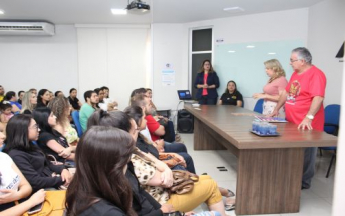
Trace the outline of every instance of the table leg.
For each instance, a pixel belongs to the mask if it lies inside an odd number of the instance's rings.
[[[263,149],[239,150],[238,159],[237,185],[236,196],[236,208],[235,210],[237,215],[250,214],[267,214],[292,213],[299,212],[300,203],[301,187],[303,168],[304,148],[292,148],[290,149]]]
[[[220,142],[221,137],[215,133],[215,132],[206,125],[203,122],[196,118],[194,118],[194,150],[226,150],[226,149]]]

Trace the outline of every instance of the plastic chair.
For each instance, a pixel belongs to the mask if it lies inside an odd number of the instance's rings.
[[[79,121],[79,111],[73,111],[71,114],[73,121],[76,127],[77,132],[79,137],[81,137],[83,133],[82,128]]]
[[[340,113],[340,105],[334,104],[330,104],[332,105],[328,105],[325,109],[325,118],[324,131],[329,134],[331,134],[335,136],[338,136],[339,125]],[[336,153],[337,147],[321,147],[319,148],[320,152],[320,156],[322,156],[322,150],[334,151],[330,163],[326,176],[327,179],[329,176],[330,171],[334,161],[335,161],[336,157]]]
[[[255,108],[254,106],[254,111],[262,114],[263,112],[263,105],[264,99],[259,99],[256,103]]]

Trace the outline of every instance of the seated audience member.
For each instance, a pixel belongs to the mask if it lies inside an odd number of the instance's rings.
[[[32,189],[29,183],[18,168],[11,158],[7,154],[0,152],[0,208],[0,215],[9,216],[18,215],[22,215],[31,208],[36,205],[44,201],[45,195],[45,191],[42,189],[34,194],[27,200],[16,206],[14,202],[30,196]],[[4,135],[0,132],[0,144],[1,146],[3,141],[1,138]]]
[[[77,166],[75,176],[67,190],[66,203],[67,215],[78,215],[82,216],[93,215],[137,215],[132,207],[133,198],[131,185],[125,176],[127,168],[127,164],[131,156],[135,149],[133,140],[131,136],[123,131],[110,127],[103,127],[97,126],[90,129],[85,133],[78,146],[77,156],[76,154]]]
[[[38,108],[39,107],[46,107],[48,104],[51,98],[50,93],[50,91],[46,89],[42,89],[38,92],[37,99],[37,103],[36,107]]]
[[[56,117],[56,125],[52,128],[57,131],[65,137],[69,145],[71,145],[75,146],[77,143],[79,138],[77,132],[71,125],[68,117],[70,116],[71,106],[68,101],[68,99],[62,96],[58,96],[53,99],[53,100],[49,102],[48,106]]]
[[[13,109],[11,104],[6,101],[4,102],[0,102],[0,109],[1,113],[0,116],[0,120],[2,123],[6,123],[15,115],[12,113],[12,109]]]
[[[265,62],[264,62],[266,74],[270,77],[267,83],[264,87],[263,89],[263,93],[255,93],[252,98],[259,99],[264,99],[263,107],[263,111],[262,114],[265,115],[271,115],[278,103],[278,101],[280,97],[283,93],[288,83],[287,79],[285,77],[285,72],[280,63],[277,59],[272,59]],[[279,113],[280,117],[284,117],[285,115],[285,108],[280,108]]]
[[[130,183],[132,188],[133,196],[133,209],[140,215],[163,215],[162,212],[165,213],[173,212],[172,206],[169,204],[165,204],[161,205],[149,194],[141,187],[140,187],[137,176],[135,174],[132,162],[128,161],[126,176]],[[106,112],[99,110],[92,114],[93,115],[89,118],[88,125],[89,130],[91,130],[95,127],[99,127],[97,125],[105,127],[110,127],[117,126],[119,122],[115,120],[118,118],[114,114],[119,111],[110,112]],[[157,162],[156,166],[162,170],[168,166],[161,163],[162,162]],[[82,147],[77,147],[76,161],[80,161],[78,158],[78,153]],[[104,115],[99,115],[102,111]],[[113,146],[108,144],[108,148]],[[100,145],[95,146],[95,148],[100,147]],[[107,150],[107,148],[102,148],[103,150]],[[134,139],[131,137],[132,141]],[[78,163],[77,168],[78,170]]]
[[[55,96],[53,92],[51,91],[49,91],[49,97],[50,95],[49,101],[55,98]]]
[[[99,88],[94,89],[94,93],[95,91],[96,93],[97,94],[99,99],[99,103],[103,103],[104,95],[104,90]]]
[[[80,110],[80,108],[82,105],[78,98],[77,97],[77,90],[75,88],[71,88],[69,92],[69,96],[68,98],[69,102],[71,105],[73,110]]]
[[[12,112],[16,114],[17,113],[19,113],[22,108],[22,105],[17,102],[17,100],[15,92],[11,91],[10,91],[6,93],[5,100],[9,102],[12,106]]]
[[[17,102],[22,105],[22,103],[23,97],[25,92],[21,90],[21,91],[18,92],[18,101]]]
[[[221,193],[215,181],[209,176],[205,175],[201,175],[198,180],[194,185],[194,189],[190,192],[182,195],[176,194],[169,194],[167,187],[168,188],[172,187],[173,178],[171,169],[152,155],[144,153],[138,149],[131,157],[131,161],[133,164],[135,173],[141,185],[143,185],[146,191],[150,194],[161,204],[171,204],[176,211],[187,212],[193,210],[202,203],[205,202],[211,210],[220,212],[222,216],[225,216],[224,206]],[[88,128],[96,124],[116,127],[127,132],[132,135],[133,138],[136,142],[138,135],[138,127],[133,119],[126,114],[120,111],[114,111],[107,114],[111,117],[110,118],[97,120],[97,118],[93,118],[98,114],[95,112],[88,122]]]
[[[97,93],[93,91],[89,90],[84,93],[84,98],[86,103],[83,104],[80,110],[79,114],[79,118],[80,124],[82,128],[83,132],[86,131],[88,118],[90,117],[93,112],[94,112],[99,101]]]
[[[169,132],[163,137],[165,141],[172,142],[176,142],[183,143],[183,142],[180,135],[176,132],[175,133],[175,129],[173,121],[171,121],[166,117],[162,116],[157,113],[157,108],[153,102],[152,99],[152,89],[148,88],[146,88],[146,93],[145,95],[150,99],[151,109],[152,114],[155,118],[156,119],[160,121],[158,122],[163,122],[163,124],[167,130],[165,130]]]
[[[151,103],[150,101],[152,108],[152,109],[157,110],[157,108],[153,102],[152,99],[152,89],[148,88],[146,88],[147,94],[147,96],[151,99]]]
[[[5,134],[4,133],[4,129],[6,128],[1,125],[3,124],[0,124],[0,151],[1,153],[4,146],[4,142],[6,138]]]
[[[5,91],[4,87],[0,85],[0,102],[4,100],[5,96]]]
[[[69,184],[72,177],[69,171],[62,165],[55,165],[48,161],[45,155],[38,146],[32,143],[32,142],[37,140],[39,135],[39,127],[36,123],[35,120],[28,115],[20,114],[10,119],[6,129],[6,144],[3,151],[9,155],[31,185],[34,193],[35,192],[43,188],[57,188],[63,185],[66,186]]]
[[[56,91],[54,94],[55,97],[61,96],[64,97],[64,95],[62,91]]]
[[[52,155],[56,160],[60,162],[65,163],[66,159],[74,160],[74,155],[75,147],[69,146],[67,141],[65,137],[58,131],[53,129],[57,124],[56,117],[52,111],[47,107],[41,107],[35,109],[32,114],[33,117],[39,126],[40,131],[38,141],[37,140],[38,145],[43,151],[47,155]]]
[[[104,98],[109,98],[109,88],[105,86],[102,86],[104,87],[99,88],[103,90],[104,94]]]
[[[187,153],[182,153],[184,157],[178,154],[174,153],[167,153],[159,152],[152,142],[147,139],[143,135],[139,133],[137,141],[137,147],[142,151],[146,153],[150,153],[158,159],[162,160],[165,163],[173,170],[187,170],[190,172],[195,173],[194,163],[192,158],[188,155],[189,157],[186,156]],[[127,108],[123,111],[127,114],[132,118],[133,118],[138,126],[138,130],[141,131],[146,129],[146,125],[145,112],[140,106],[132,106]],[[186,160],[183,158],[186,157]]]
[[[21,114],[31,114],[34,109],[36,108],[37,102],[37,98],[36,94],[32,91],[28,91],[27,93],[26,91],[23,97]]]
[[[148,91],[144,88],[140,88],[134,90],[131,95],[131,99],[137,96],[142,95],[144,96],[147,101],[150,105],[151,106],[150,111],[151,116],[157,121],[164,127],[164,135],[161,135],[165,142],[166,141],[171,143],[172,142],[181,142],[181,139],[179,135],[177,137],[175,133],[173,121],[169,121],[169,119],[163,116],[157,115],[157,114],[156,110],[152,108],[152,99],[149,95]],[[128,104],[131,104],[131,100],[130,103]],[[176,136],[177,138],[177,140],[176,141]]]
[[[166,142],[162,139],[159,138],[160,134],[164,135],[165,131],[164,126],[161,125],[152,117],[151,112],[151,108],[150,99],[147,97],[142,96],[144,95],[138,95],[134,97],[133,97],[131,102],[132,106],[140,106],[143,110],[144,108],[147,122],[147,128],[139,133],[143,134],[149,141],[155,142],[157,146],[161,146],[164,147],[164,152],[184,153],[182,152],[187,153],[187,149],[184,144],[180,143],[172,143]],[[155,136],[155,139],[153,139],[152,134],[156,135]],[[159,135],[156,134],[159,133]],[[181,155],[184,156],[184,154]],[[185,160],[187,160],[186,157]]]
[[[36,95],[37,97],[37,89],[33,88],[32,88],[28,91]]]
[[[242,107],[243,102],[243,98],[241,93],[237,90],[237,87],[235,82],[231,80],[227,84],[227,88],[225,89],[225,93],[223,93],[218,103],[220,105],[233,105],[235,106]]]

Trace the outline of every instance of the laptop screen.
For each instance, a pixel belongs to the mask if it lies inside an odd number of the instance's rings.
[[[191,94],[189,90],[178,90],[178,95],[180,100],[192,100],[192,98]]]

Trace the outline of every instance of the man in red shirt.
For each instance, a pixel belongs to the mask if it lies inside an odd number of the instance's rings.
[[[289,82],[285,90],[280,97],[277,105],[272,115],[273,116],[278,115],[278,110],[285,104],[286,118],[288,121],[298,124],[298,129],[306,129],[310,130],[314,129],[319,131],[323,131],[324,123],[324,110],[323,103],[325,92],[326,82],[326,78],[323,72],[312,64],[312,57],[308,49],[301,47],[293,50],[290,59],[290,64],[294,70]],[[311,180],[314,175],[315,163],[317,148],[313,147],[314,148],[306,148],[305,153],[303,174],[302,185],[302,189],[308,189],[311,185]]]

